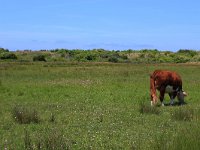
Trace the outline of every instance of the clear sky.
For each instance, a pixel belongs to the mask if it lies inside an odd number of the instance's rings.
[[[143,49],[145,48],[150,49],[167,50],[176,51],[180,49],[191,49],[200,50],[200,0],[0,0],[0,47],[9,49],[10,50],[18,50],[30,49],[34,50],[62,48],[71,49],[85,49],[102,48],[110,50]]]

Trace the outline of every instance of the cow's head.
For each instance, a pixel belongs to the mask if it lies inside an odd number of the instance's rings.
[[[188,96],[187,95],[187,93],[185,91],[181,90],[177,92],[177,97],[180,103],[180,104],[184,104],[184,97]]]

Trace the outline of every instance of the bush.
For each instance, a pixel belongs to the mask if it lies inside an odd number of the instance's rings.
[[[0,48],[0,53],[6,52],[10,52],[9,51],[8,49]]]
[[[38,55],[33,57],[33,61],[46,61],[45,56],[43,55]]]
[[[127,60],[128,58],[128,56],[126,55],[122,55],[120,56],[123,60]]]
[[[17,56],[13,53],[4,53],[1,57],[1,59],[17,59]]]
[[[176,53],[181,54],[187,55],[193,57],[196,55],[198,55],[198,52],[193,50],[181,49]]]
[[[191,61],[189,60],[191,59],[186,56],[181,56],[177,55],[179,56],[174,57],[174,62],[177,63],[185,63]]]
[[[119,62],[118,58],[114,56],[112,56],[107,60],[110,62],[114,62],[115,63]]]
[[[77,54],[74,56],[74,60],[79,61],[79,62],[84,61],[82,62],[86,61],[85,56],[85,54],[83,53],[79,53],[81,54]]]
[[[91,54],[89,55],[88,55],[84,58],[89,61],[96,60],[96,56]]]
[[[191,59],[191,61],[196,62],[200,62],[200,54],[196,55]]]

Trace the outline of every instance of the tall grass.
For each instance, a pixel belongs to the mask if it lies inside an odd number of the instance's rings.
[[[173,120],[182,121],[186,121],[199,120],[200,115],[198,114],[198,110],[197,110],[193,108],[185,107],[181,107],[177,109],[173,112],[172,113],[171,115]]]
[[[43,137],[40,137],[34,138],[29,131],[25,129],[24,134],[24,148],[30,150],[30,149],[53,150],[66,150],[70,149],[72,145],[76,144],[77,143],[66,138],[64,134],[62,134],[60,129],[50,129],[47,133],[43,133],[43,135],[42,136],[40,132],[38,136],[40,135]]]
[[[161,113],[159,109],[157,108],[159,107],[153,106],[152,106],[148,103],[149,104],[142,102],[140,104],[140,110],[139,108],[140,113],[145,114],[154,114],[159,115]]]
[[[199,149],[200,145],[200,132],[199,128],[200,128],[199,122],[197,122],[195,123],[190,124],[192,123],[187,124],[187,127],[184,127],[184,125],[177,131],[170,135],[159,135],[157,138],[157,140],[153,145],[152,149],[158,150],[162,149],[163,150],[191,150],[195,150]]]

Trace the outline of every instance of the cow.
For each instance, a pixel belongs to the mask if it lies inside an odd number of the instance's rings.
[[[180,104],[183,104],[184,102],[184,97],[187,96],[186,92],[183,91],[182,86],[182,80],[180,76],[180,75],[173,71],[165,70],[155,70],[150,76],[150,86],[151,104],[152,106],[156,104],[157,102],[157,98],[156,91],[157,89],[160,93],[159,98],[162,105],[163,107],[164,105],[163,101],[165,93],[168,93],[170,98],[170,105],[172,105],[174,104],[174,100],[177,95],[177,99],[178,98]]]

